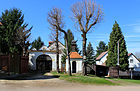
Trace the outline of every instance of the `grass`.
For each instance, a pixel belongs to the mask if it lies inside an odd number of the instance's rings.
[[[71,82],[81,83],[86,84],[102,85],[120,85],[117,83],[115,83],[108,80],[104,78],[94,77],[96,76],[90,77],[92,76],[83,76],[80,74],[75,74],[71,76],[68,75],[63,73],[52,72],[52,74],[56,76],[56,75],[61,77],[58,78],[64,80]]]
[[[118,80],[130,83],[140,84],[140,80],[128,79],[118,79]]]
[[[60,76],[59,79],[66,80],[66,81],[80,83],[87,84],[102,85],[131,85],[140,84],[140,80],[129,79],[125,79],[111,78],[104,78],[96,77],[95,75],[83,76],[80,74],[74,74],[71,76],[70,76],[67,74],[62,73],[52,72],[52,74],[56,76]]]

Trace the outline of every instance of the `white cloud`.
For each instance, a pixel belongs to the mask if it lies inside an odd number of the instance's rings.
[[[131,31],[135,32],[136,33],[140,33],[140,23],[135,23],[131,24],[127,24],[122,26],[127,27],[131,29]]]
[[[140,25],[138,26],[134,26],[133,29],[134,32],[140,33]]]
[[[140,26],[140,23],[136,23],[134,24],[130,24],[122,25],[125,27],[129,27],[136,26]]]
[[[128,38],[136,38],[140,37],[140,35],[126,35],[123,37]]]

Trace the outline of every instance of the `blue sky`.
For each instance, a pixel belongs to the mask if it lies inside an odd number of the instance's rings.
[[[94,31],[89,32],[87,36],[88,41],[86,42],[90,42],[94,45],[93,46],[95,50],[97,45],[98,45],[99,41],[103,41],[107,44],[109,40],[109,36],[112,30],[112,27],[116,19],[117,23],[118,22],[125,37],[128,52],[133,52],[131,53],[140,52],[140,14],[139,10],[140,8],[139,3],[140,5],[140,0],[96,0],[96,3],[101,5],[102,8],[104,13],[104,18],[102,22],[95,26],[96,27],[92,30]],[[75,37],[75,40],[78,40],[78,45],[81,50],[82,47],[82,43],[81,32],[77,30],[74,26],[74,22],[70,18],[72,14],[70,8],[72,4],[81,0],[0,0],[0,14],[5,11],[4,10],[12,8],[16,8],[21,9],[25,17],[25,22],[29,24],[29,26],[33,26],[32,33],[30,40],[31,42],[39,36],[41,36],[42,40],[44,41],[45,45],[48,45],[48,41],[50,41],[50,37],[51,30],[49,30],[49,25],[47,21],[47,14],[51,8],[56,7],[61,8],[64,18],[65,25],[64,29],[67,30],[67,29],[71,29]],[[61,40],[62,42],[64,41],[62,40]]]

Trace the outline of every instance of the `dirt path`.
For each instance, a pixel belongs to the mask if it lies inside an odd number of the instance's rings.
[[[59,78],[54,78],[54,79],[38,80],[0,80],[0,91],[126,91],[124,90],[129,91],[140,91],[140,86],[134,86],[136,85],[132,86],[100,86],[90,85],[86,85],[75,83],[71,83],[63,80],[57,79]]]

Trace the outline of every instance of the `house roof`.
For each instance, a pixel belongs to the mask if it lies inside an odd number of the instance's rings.
[[[104,52],[102,52],[96,59],[96,60],[100,60],[107,52],[108,54],[108,51]]]
[[[81,56],[76,52],[70,52],[70,58],[82,58],[82,56]]]
[[[48,48],[52,45],[53,45],[54,42],[55,44],[55,41],[49,41],[49,45]],[[63,46],[65,47],[59,40],[58,43],[59,43]]]
[[[108,54],[108,51],[104,52],[102,52],[96,59],[96,60],[100,60],[107,52]],[[128,57],[130,57],[132,54],[138,61],[139,59],[132,53],[128,53]]]
[[[131,52],[130,54],[129,52],[128,57],[133,54]]]
[[[128,56],[129,58],[132,54],[138,61],[140,61],[133,53],[129,53]]]

